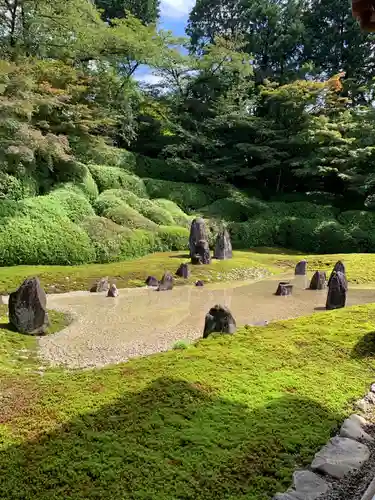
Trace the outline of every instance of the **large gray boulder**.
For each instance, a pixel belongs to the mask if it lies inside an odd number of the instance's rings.
[[[203,218],[197,218],[192,221],[190,231],[189,241],[190,257],[193,257],[196,253],[196,245],[201,241],[208,241],[208,236],[205,222]]]
[[[217,236],[214,254],[214,258],[220,260],[226,260],[231,259],[233,255],[232,250],[232,246],[230,236],[228,231],[224,228]]]
[[[8,306],[9,312],[9,320],[11,325],[20,333],[35,335],[44,334],[49,324],[46,306],[46,294],[42,287],[38,278],[31,278],[24,281],[17,291],[10,294]]]
[[[236,322],[228,308],[224,306],[219,305],[215,305],[208,313],[205,318],[205,325],[204,329],[203,338],[207,338],[211,333],[234,334],[236,331]]]
[[[328,444],[321,449],[316,455],[311,465],[312,469],[331,476],[338,479],[342,478],[349,473],[359,469],[370,457],[370,453],[369,448],[365,445],[348,438],[336,436],[330,440]]]
[[[190,275],[189,265],[186,263],[182,263],[179,267],[176,272],[176,276],[186,279],[188,279]]]
[[[211,258],[209,246],[207,241],[203,240],[200,240],[195,246],[195,252],[194,254],[191,258],[191,263],[194,265],[206,265],[211,263]]]
[[[348,289],[347,281],[345,276],[342,272],[338,271],[339,272],[333,271],[328,283],[328,292],[326,306],[326,310],[332,310],[345,307],[346,301],[346,296]]]
[[[280,493],[273,497],[273,500],[316,500],[323,494],[327,493],[329,486],[325,480],[313,472],[306,470],[299,470],[293,473],[293,487],[287,490],[287,492],[283,494]]]

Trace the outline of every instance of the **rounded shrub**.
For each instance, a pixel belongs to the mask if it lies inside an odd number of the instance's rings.
[[[50,193],[48,197],[53,200],[57,200],[60,205],[71,221],[78,222],[82,221],[86,217],[95,215],[94,209],[92,207],[89,201],[82,192],[78,189],[76,190],[73,188],[68,189],[64,188],[59,188]]]
[[[188,248],[189,238],[190,233],[188,229],[181,227],[175,226],[171,226],[165,227],[161,226],[157,232],[157,236],[160,241],[160,251],[174,251],[185,250]]]
[[[141,197],[148,198],[146,187],[143,180],[136,176],[128,173],[120,168],[116,167],[90,165],[89,168],[92,175],[97,185],[100,192],[111,189],[126,189]]]
[[[316,236],[315,231],[319,224],[319,221],[314,219],[307,219],[292,217],[285,217],[287,218],[280,219],[275,230],[275,241],[277,245],[282,247],[300,251],[313,252],[311,253],[318,252],[319,243]]]
[[[123,255],[122,250],[123,241],[132,238],[132,231],[129,229],[119,225],[110,220],[103,217],[96,216],[92,216],[87,218],[82,222],[81,227],[86,231],[90,238],[96,253],[96,262],[103,263],[115,262],[126,258],[126,255]]]
[[[375,212],[353,210],[351,211],[342,212],[338,217],[338,221],[342,224],[351,228],[357,227],[365,231],[375,231]]]
[[[36,195],[37,190],[36,182],[32,178],[26,177],[22,179],[13,176],[6,173],[0,173],[0,200],[20,200],[26,197]]]
[[[186,227],[190,227],[192,217],[188,215],[174,202],[170,200],[164,199],[153,199],[152,202],[156,205],[165,210],[170,214],[176,224],[180,226]]]
[[[272,202],[268,204],[269,209],[276,215],[282,217],[298,217],[311,219],[330,220],[334,219],[335,215],[335,211],[332,206],[328,206],[318,205],[313,203],[307,202],[293,202],[289,203],[277,202]]]
[[[120,199],[139,212],[144,216],[157,224],[162,225],[168,225],[172,226],[175,225],[175,221],[168,211],[154,203],[153,201],[144,198],[140,198],[133,193],[127,190],[116,189],[112,190],[104,191],[103,195],[114,196]]]
[[[268,218],[254,218],[246,222],[234,223],[229,224],[228,228],[232,238],[233,248],[242,249],[265,246],[271,246],[275,244],[275,233],[276,231],[275,218],[272,217]]]
[[[250,198],[243,194],[237,192],[230,198],[218,199],[208,206],[204,207],[199,210],[202,214],[208,217],[229,221],[238,222],[244,222],[253,217],[258,216],[266,215],[269,210],[267,204],[256,198]]]
[[[318,241],[318,247],[317,252],[322,253],[354,253],[359,251],[359,247],[358,244],[348,229],[335,221],[324,221],[319,224],[315,230],[315,234]]]
[[[185,183],[153,179],[148,178],[144,180],[150,198],[164,198],[173,201],[184,210],[189,211],[197,210],[195,209],[208,205],[216,199],[215,195],[213,190],[210,190],[209,186],[205,186],[197,184]]]
[[[89,199],[90,201],[94,201],[98,196],[99,194],[99,190],[97,185],[88,167],[84,165],[84,174],[82,178],[81,182],[77,182],[76,186],[77,185]]]
[[[23,265],[37,265],[41,264],[56,265],[70,265],[88,263],[95,261],[95,251],[86,232],[73,223],[65,216],[58,216],[50,217],[46,214],[40,215],[33,214],[33,217],[27,216],[17,216],[8,219],[6,223],[0,225],[0,265],[4,266]]]
[[[160,250],[160,245],[156,233],[142,230],[133,230],[130,238],[126,237],[122,238],[121,247],[121,255],[124,260],[143,256]]]

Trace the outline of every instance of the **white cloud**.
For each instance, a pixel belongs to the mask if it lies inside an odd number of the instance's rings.
[[[146,73],[148,74],[139,75],[135,75],[135,79],[142,83],[153,85],[160,83],[162,79],[163,78],[159,76],[151,73]]]
[[[195,0],[161,0],[161,12],[162,16],[169,18],[183,18],[189,15],[190,11],[191,11],[195,4]]]

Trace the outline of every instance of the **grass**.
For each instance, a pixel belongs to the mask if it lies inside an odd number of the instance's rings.
[[[171,500],[180,499],[206,500],[213,498],[264,500],[289,486],[293,470],[309,463],[317,450],[328,440],[351,410],[353,401],[362,396],[373,377],[375,365],[375,304],[272,324],[264,328],[244,328],[235,336],[215,337],[183,349],[134,360],[126,364],[99,370],[69,371],[61,369],[46,370],[43,377],[38,374],[35,360],[17,362],[13,373],[2,363],[0,369],[2,408],[0,420],[0,499],[95,499],[99,498]],[[11,351],[16,359],[20,344],[13,342],[7,350],[6,365],[10,363]],[[22,337],[29,347],[33,339]]]
[[[170,253],[156,253],[135,260],[106,264],[93,264],[78,266],[28,266],[6,267],[0,268],[0,293],[8,293],[16,289],[25,278],[37,275],[47,291],[64,292],[78,290],[88,290],[97,279],[108,275],[110,280],[116,283],[118,288],[143,286],[148,275],[153,275],[160,278],[166,270],[175,271],[181,262],[189,262],[189,256],[184,252],[172,252]],[[212,282],[230,280],[228,281],[247,279],[251,274],[251,269],[261,268],[270,273],[276,273],[291,270],[303,255],[280,249],[262,248],[248,251],[235,251],[233,260],[225,261],[214,261],[208,266],[191,266],[192,273],[189,284],[199,279]],[[375,283],[375,254],[342,254],[344,255],[307,256],[310,270],[331,270],[335,262],[340,259],[346,263],[349,282],[358,284]],[[183,280],[177,280],[177,284],[187,283]]]
[[[310,463],[315,452],[335,433],[345,417],[351,413],[353,402],[363,396],[373,379],[375,366],[375,304],[331,312],[318,313],[310,317],[275,323],[261,328],[245,327],[233,336],[217,336],[191,345],[179,342],[173,350],[104,369],[71,371],[65,368],[41,368],[36,355],[36,338],[9,332],[3,306],[0,312],[0,495],[1,499],[76,500],[106,498],[117,500],[208,500],[214,498],[230,499],[267,500],[278,491],[284,491],[290,484],[293,471]],[[275,272],[292,267],[302,256],[264,249],[256,252],[237,253],[233,262],[214,264],[206,273],[230,273],[234,267],[245,269],[247,265],[267,268]],[[147,264],[150,274],[160,274],[166,263],[174,262],[177,269],[181,256],[151,256],[132,263],[122,263],[122,276],[129,280],[141,272],[140,263]],[[375,259],[373,255],[345,255],[350,280],[362,283],[370,282]],[[308,257],[311,270],[329,268],[340,256]],[[93,273],[82,268],[60,268],[60,278],[79,276],[83,283]],[[13,274],[1,269],[3,283],[14,283],[15,275],[20,282],[25,269],[12,268]],[[63,327],[66,320],[61,314],[52,313],[53,332]]]

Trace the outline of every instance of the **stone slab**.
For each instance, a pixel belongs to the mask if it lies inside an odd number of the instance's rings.
[[[338,479],[343,477],[350,472],[357,470],[370,458],[370,452],[367,446],[348,438],[336,436],[330,440],[328,444],[325,446],[316,454],[311,466],[314,471],[318,471]]]
[[[352,439],[357,441],[362,439],[368,442],[374,441],[374,438],[364,431],[363,427],[356,418],[351,417],[345,420],[340,430],[340,436],[343,437]]]

